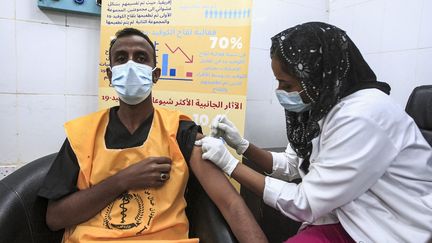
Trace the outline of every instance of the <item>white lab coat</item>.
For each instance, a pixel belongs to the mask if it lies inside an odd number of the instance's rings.
[[[321,134],[312,141],[313,146],[310,162],[309,174],[304,175],[299,168],[302,162],[288,144],[285,153],[273,153],[273,173],[265,178],[264,200],[267,204],[279,210],[285,215],[296,220],[313,224],[324,224],[340,222],[351,237],[357,242],[416,242],[432,242],[432,150],[411,118],[387,95],[376,89],[364,89],[356,92],[342,99],[320,122]],[[301,177],[303,182],[298,185],[286,181]]]

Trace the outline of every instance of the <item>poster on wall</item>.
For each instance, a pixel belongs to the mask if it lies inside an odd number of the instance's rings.
[[[251,0],[184,0],[180,1],[162,0],[107,0],[102,2],[101,21],[101,37],[99,87],[99,108],[107,108],[118,104],[118,98],[114,90],[109,84],[105,69],[109,64],[108,55],[109,43],[117,31],[126,27],[131,27],[139,29],[148,35],[156,47],[157,65],[162,70],[160,80],[155,84],[152,92],[154,105],[179,110],[191,117],[197,124],[201,125],[205,134],[209,134],[211,121],[217,114],[226,114],[235,124],[243,135],[244,129],[245,117],[251,18]]]

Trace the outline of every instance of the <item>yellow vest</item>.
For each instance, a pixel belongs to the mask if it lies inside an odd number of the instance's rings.
[[[198,239],[188,239],[189,224],[185,213],[186,202],[184,198],[184,194],[189,174],[187,165],[177,143],[176,136],[180,120],[191,120],[178,112],[159,108],[155,108],[153,121],[147,139],[142,146],[123,149],[107,149],[104,138],[109,119],[109,108],[66,123],[65,127],[68,139],[77,157],[80,168],[77,184],[78,188],[82,190],[93,186],[123,169],[150,156],[164,156],[172,159],[170,178],[162,187],[127,191],[92,218],[66,231],[62,240],[67,243],[114,242],[183,242],[187,243],[198,242]]]

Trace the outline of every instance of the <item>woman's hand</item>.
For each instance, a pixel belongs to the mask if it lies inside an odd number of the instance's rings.
[[[211,131],[210,136],[218,138],[218,137],[222,137],[227,143],[230,147],[234,148],[239,155],[241,155],[245,152],[249,145],[249,143],[246,139],[242,138],[234,124],[224,115],[217,115],[213,120],[211,124]]]
[[[210,137],[205,137],[195,142],[195,145],[202,146],[202,158],[206,160],[210,160],[227,174],[230,176],[239,162],[237,159],[232,156],[225,146],[222,140],[216,138]]]

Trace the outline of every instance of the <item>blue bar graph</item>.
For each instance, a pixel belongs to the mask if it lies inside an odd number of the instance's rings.
[[[174,76],[175,78],[176,74],[176,69],[170,69],[170,76]]]
[[[162,57],[162,76],[167,76],[168,72],[168,54],[163,54]]]
[[[163,80],[184,81],[193,81],[193,73],[189,71],[187,71],[184,78],[183,73],[179,73],[179,72],[183,72],[181,71],[177,72],[177,70],[184,70],[181,66],[180,69],[179,69],[171,67],[169,61],[173,62],[172,61],[172,60],[167,53],[163,53],[162,55],[161,66],[161,75],[160,79]],[[181,77],[176,76],[181,75]],[[174,54],[174,51],[170,51],[173,52]]]

